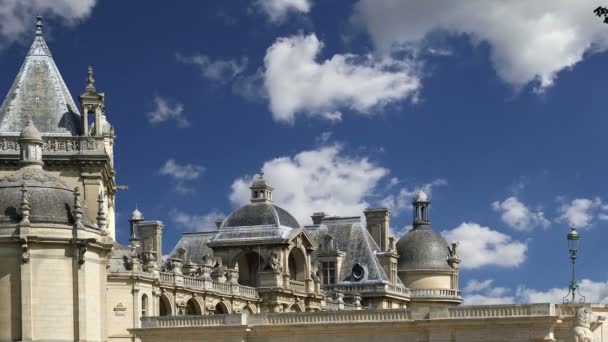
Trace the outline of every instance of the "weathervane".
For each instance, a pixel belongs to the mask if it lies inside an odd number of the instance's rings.
[[[604,21],[603,22],[608,24],[608,8],[600,6],[599,6],[593,11],[596,16],[600,17],[604,17]]]
[[[574,225],[572,225],[571,230],[567,235],[570,256],[572,264],[572,278],[569,287],[568,293],[563,299],[563,303],[567,304],[571,304],[576,302],[581,303],[585,303],[585,297],[580,294],[579,287],[578,283],[575,277],[575,264],[577,255],[580,236],[576,230]],[[578,293],[578,300],[575,299]]]

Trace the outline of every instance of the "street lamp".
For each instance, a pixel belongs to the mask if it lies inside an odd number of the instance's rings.
[[[578,283],[575,277],[575,264],[579,245],[580,235],[576,230],[575,226],[573,225],[570,231],[567,235],[570,256],[572,264],[572,278],[569,286],[569,290],[567,295],[563,297],[563,301],[565,304],[574,303],[576,302],[576,296],[578,292],[578,303],[585,303],[585,297],[580,294]]]

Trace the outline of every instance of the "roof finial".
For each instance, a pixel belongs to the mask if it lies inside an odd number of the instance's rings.
[[[37,16],[36,30],[36,34],[37,36],[41,36],[42,34],[42,26],[43,28],[42,18],[41,16]]]
[[[93,70],[92,66],[89,66],[88,69],[87,85],[86,88],[87,90],[96,91],[94,84],[95,81],[93,77]]]

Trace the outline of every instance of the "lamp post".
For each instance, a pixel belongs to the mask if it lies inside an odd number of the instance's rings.
[[[565,304],[574,303],[576,302],[576,297],[578,292],[578,303],[585,303],[585,297],[580,294],[578,283],[575,277],[575,264],[579,245],[580,235],[576,230],[574,224],[567,236],[570,257],[572,264],[572,278],[569,286],[569,290],[567,295],[563,297],[563,301]]]

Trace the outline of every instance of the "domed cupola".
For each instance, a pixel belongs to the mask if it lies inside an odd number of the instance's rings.
[[[272,226],[292,228],[300,228],[301,226],[291,214],[282,208],[272,203],[272,193],[273,189],[265,180],[263,172],[260,172],[255,178],[250,187],[251,193],[250,203],[236,210],[225,219],[219,229],[242,227],[261,226]]]
[[[16,223],[22,221],[24,205],[26,206],[29,222],[67,224],[74,225],[76,211],[83,225],[92,227],[94,221],[87,215],[79,198],[79,193],[73,190],[63,181],[49,174],[43,170],[42,151],[43,140],[41,135],[30,118],[27,124],[23,129],[20,136],[21,153],[19,163],[21,167],[13,174],[0,178],[0,222],[9,223]],[[77,202],[78,210],[74,208]]]
[[[426,193],[420,190],[414,198],[412,203],[414,213],[413,228],[400,239],[397,244],[397,250],[399,255],[398,270],[452,270],[448,263],[448,244],[441,236],[432,229],[429,218],[429,206],[430,202]]]
[[[426,193],[419,191],[412,201],[414,215],[413,228],[401,238],[397,244],[398,262],[398,274],[405,286],[411,289],[411,296],[412,304],[419,303],[436,303],[457,304],[461,303],[462,299],[458,290],[458,259],[456,255],[456,247],[450,248],[444,238],[432,229],[429,217],[429,206],[430,202]]]

